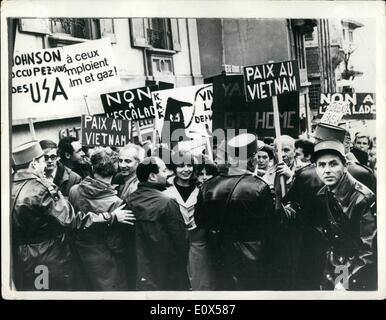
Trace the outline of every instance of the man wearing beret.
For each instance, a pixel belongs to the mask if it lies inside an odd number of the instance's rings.
[[[53,183],[43,177],[46,165],[43,151],[37,141],[31,141],[14,148],[12,156],[16,171],[13,177],[11,200],[11,214],[12,272],[13,280],[17,290],[27,291],[40,289],[59,291],[74,289],[73,276],[73,264],[66,229],[84,229],[95,223],[107,222],[104,216],[91,213],[75,213],[72,207]],[[111,220],[116,215],[126,211],[119,208],[109,216]],[[38,278],[39,272],[43,272],[47,277]]]
[[[316,193],[322,203],[320,222],[315,227],[325,243],[323,255],[325,259],[320,284],[321,289],[330,290],[337,289],[360,290],[377,290],[377,280],[376,237],[377,230],[375,212],[376,208],[374,193],[368,188],[351,176],[347,169],[344,146],[339,140],[326,140],[315,144],[316,171],[324,186]]]
[[[202,186],[202,191],[198,196],[195,218],[196,225],[206,230],[211,254],[214,264],[216,283],[216,290],[262,290],[270,287],[269,279],[270,269],[268,256],[271,250],[267,245],[270,234],[271,220],[274,210],[272,194],[268,185],[264,180],[247,170],[247,164],[253,159],[258,148],[256,137],[252,134],[241,134],[228,141],[227,150],[229,169],[227,173],[223,173],[205,182]]]

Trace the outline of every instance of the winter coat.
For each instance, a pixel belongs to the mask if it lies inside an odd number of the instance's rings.
[[[129,194],[130,194],[137,190],[139,181],[135,173],[128,177],[123,176],[120,172],[113,179],[112,184],[118,185],[118,196],[125,201]]]
[[[196,228],[196,225],[194,221],[194,214],[195,206],[197,202],[197,198],[199,191],[200,190],[196,187],[190,195],[186,202],[183,200],[177,188],[173,185],[166,189],[164,192],[167,196],[176,200],[179,205],[180,211],[184,220],[188,230],[192,230]]]
[[[345,173],[342,177],[334,189],[336,191],[331,191],[325,186],[320,189],[318,193],[322,203],[323,219],[322,224],[316,228],[327,245],[324,254],[325,260],[323,266],[323,271],[320,283],[322,289],[334,289],[338,276],[343,275],[343,287],[350,290],[376,290],[377,286],[377,268],[376,235],[377,233],[375,195],[371,190],[356,180],[349,173]]]
[[[86,278],[86,290],[108,291],[123,290],[127,290],[127,285],[125,265],[125,255],[124,232],[126,227],[114,222],[111,226],[107,224],[99,224],[76,234],[75,246]],[[99,180],[87,177],[79,184],[74,186],[70,191],[69,200],[73,205],[75,209],[85,212],[94,212],[98,214],[105,212],[111,212],[121,205],[122,201],[117,195],[112,186]]]
[[[11,210],[12,234],[11,238],[13,253],[13,279],[17,290],[37,290],[35,283],[37,275],[35,271],[38,266],[47,267],[49,278],[47,289],[56,291],[73,290],[73,265],[68,238],[66,234],[66,229],[83,229],[90,223],[88,216],[81,213],[75,214],[73,208],[58,190],[54,184],[43,178],[39,177],[31,171],[27,169],[18,171],[14,175],[12,185],[12,205]]]
[[[158,184],[145,182],[138,185],[138,189],[127,198],[128,208],[132,210],[136,218],[136,245],[137,267],[137,290],[143,291],[148,290],[188,290],[188,278],[186,268],[188,256],[188,241],[187,232],[184,221],[179,210],[179,206],[175,200],[167,197],[163,192],[166,188]]]
[[[57,163],[57,170],[53,181],[55,185],[57,185],[59,189],[65,197],[68,197],[70,189],[75,185],[80,183],[82,179],[81,176],[76,173],[69,168],[64,165],[59,161]]]
[[[292,276],[292,285],[291,289],[298,290],[318,290],[320,287],[320,267],[324,262],[324,249],[325,244],[316,228],[322,224],[324,215],[321,200],[317,195],[318,191],[323,187],[323,183],[317,175],[315,164],[310,164],[296,172],[293,183],[283,202],[292,207],[296,212],[296,217],[288,226],[291,230],[291,239],[286,239],[291,245],[290,265]],[[375,187],[375,178],[371,171],[362,166],[355,163],[348,163],[347,167],[350,174],[357,180],[363,183],[370,189]]]
[[[208,236],[208,242],[215,262],[216,286],[218,290],[254,290],[266,288],[269,270],[269,236],[271,229],[271,219],[274,211],[272,195],[268,184],[258,177],[247,174],[230,174],[217,176],[207,181],[202,185],[196,208],[195,219],[197,226],[206,228]]]

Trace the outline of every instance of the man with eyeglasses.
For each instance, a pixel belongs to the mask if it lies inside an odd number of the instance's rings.
[[[46,164],[45,173],[44,171],[45,177],[56,185],[65,197],[68,197],[70,188],[75,185],[80,183],[82,179],[81,176],[76,173],[62,163],[59,159],[57,153],[58,148],[55,142],[48,140],[41,140],[39,143],[44,153],[44,159]]]

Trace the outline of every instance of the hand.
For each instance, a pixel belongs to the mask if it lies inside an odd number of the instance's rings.
[[[126,204],[122,204],[121,206],[115,209],[112,213],[113,217],[115,216],[116,220],[120,223],[128,224],[130,225],[134,225],[135,217],[131,210],[123,210],[122,208],[126,206]]]
[[[345,155],[347,160],[347,164],[354,164],[359,161],[357,159],[352,152],[350,152]]]
[[[288,179],[289,179],[293,176],[293,172],[291,170],[285,163],[281,162],[282,163],[277,164],[277,169],[276,173],[279,175],[283,175],[284,176]]]
[[[293,208],[292,208],[290,204],[286,204],[288,205],[284,206],[284,212],[286,216],[287,219],[290,220],[295,219],[296,217],[296,210]]]
[[[255,175],[260,177],[265,175],[266,171],[267,170],[264,170],[256,168],[254,173]]]

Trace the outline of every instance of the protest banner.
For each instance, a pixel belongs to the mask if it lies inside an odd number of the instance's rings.
[[[66,63],[62,47],[37,51],[25,52],[16,52],[13,57],[12,76],[12,118],[13,120],[55,115],[62,115],[71,113],[71,105],[67,108],[63,108],[70,99],[69,85],[68,77],[65,71],[65,65]]]
[[[243,75],[221,75],[213,78],[213,130],[218,128],[227,129],[235,128],[246,129],[250,132],[254,133],[259,137],[275,136],[275,131],[273,117],[273,112],[272,99],[269,98],[250,102],[247,102],[245,98],[245,92],[243,88]],[[292,136],[299,136],[299,96],[297,92],[291,92],[289,94],[278,96],[278,101],[280,117],[280,125],[282,134],[286,134]]]
[[[347,106],[342,113],[341,120],[374,120],[376,117],[375,93],[355,93],[351,94],[347,93],[346,94],[340,93],[322,93],[320,96],[320,105],[318,109],[317,118],[322,118],[325,122],[326,113],[330,114],[330,118],[332,110],[340,110],[336,108],[343,104]],[[336,107],[331,107],[331,105]]]
[[[152,92],[159,90],[157,85],[150,86],[125,90],[116,92],[105,93],[100,95],[102,103],[106,116],[118,119],[122,119],[136,121],[142,120],[154,119],[155,115],[155,110],[152,99]]]
[[[156,107],[155,128],[162,140],[163,139],[173,137],[173,132],[177,132],[176,130],[181,129],[182,134],[180,137],[184,140],[194,139],[197,135],[197,132],[206,132],[206,130],[212,130],[212,115],[213,87],[211,84],[199,85],[173,89],[158,91],[152,93],[154,106]],[[170,132],[166,131],[170,128]],[[168,143],[170,141],[162,141]]]
[[[342,118],[349,106],[348,107],[348,102],[342,101],[331,101],[331,102],[326,109],[320,121],[322,123],[330,124],[333,125],[338,126]]]
[[[276,138],[278,162],[282,162],[282,156],[280,136],[281,136],[280,121],[280,116],[278,106],[277,96],[294,92],[298,92],[300,89],[300,80],[298,62],[294,60],[292,61],[285,61],[277,63],[270,63],[252,66],[243,67],[244,82],[246,99],[248,101],[255,101],[272,97],[274,123]],[[285,186],[284,177],[281,177],[280,181],[282,190],[282,197],[285,193]]]
[[[244,67],[243,71],[244,77],[246,100],[249,101],[254,101],[292,92],[295,91],[299,91],[300,85],[300,81],[298,64],[296,60],[288,61],[251,66]]]
[[[131,138],[131,121],[118,119],[109,118],[101,116],[82,115],[81,120],[81,137],[82,145],[91,147],[100,146],[110,146],[121,147],[130,142]]]
[[[66,70],[69,80],[69,86],[74,96],[81,96],[88,92],[100,91],[120,85],[120,79],[109,37],[101,39],[88,41],[78,44],[63,47],[66,65]]]
[[[82,139],[81,138],[81,127],[74,127],[70,128],[60,129],[58,133],[59,139],[58,141],[60,141],[62,138],[70,136],[74,137],[78,140]]]

